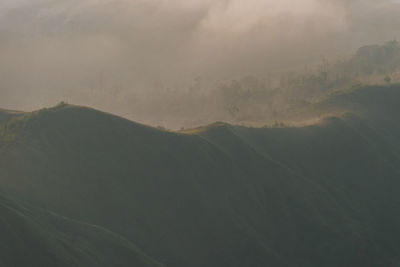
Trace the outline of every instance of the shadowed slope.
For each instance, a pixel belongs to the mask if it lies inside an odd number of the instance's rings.
[[[248,234],[237,221],[230,205],[229,197],[236,194],[241,185],[252,186],[243,180],[245,176],[242,170],[233,166],[230,157],[199,136],[187,136],[160,131],[92,110],[78,107],[65,106],[34,113],[11,122],[7,126],[7,137],[11,130],[13,138],[3,143],[1,171],[7,173],[11,179],[2,179],[2,183],[10,192],[47,208],[77,219],[101,225],[124,235],[161,261],[174,266],[205,266],[246,265],[246,261],[256,261],[261,265],[276,261],[276,253],[260,245],[258,240]]]
[[[49,213],[26,206],[23,206],[0,196],[0,231],[1,235],[0,252],[0,266],[31,266],[35,267],[48,266],[88,266],[108,266],[124,266],[128,267],[135,266],[141,267],[162,266],[146,256],[137,248],[128,241],[106,230],[96,226],[81,223],[74,221]]]
[[[353,113],[339,118],[328,119],[317,125],[297,128],[246,128],[220,123],[184,134],[162,131],[90,109],[65,105],[13,118],[3,127],[0,160],[0,185],[16,196],[69,217],[105,227],[124,236],[142,248],[148,255],[169,266],[391,266],[398,262],[400,234],[400,219],[397,213],[400,201],[397,195],[399,168],[398,148],[399,124],[395,114],[398,94],[394,87],[365,88],[328,99],[313,108],[322,112],[330,105]],[[377,99],[381,99],[372,109],[367,108]]]

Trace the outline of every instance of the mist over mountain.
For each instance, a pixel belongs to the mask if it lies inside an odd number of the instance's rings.
[[[371,267],[400,265],[400,120],[400,42],[400,0],[280,0],[80,0],[1,0],[0,6],[0,267],[62,266],[69,267],[197,267],[332,266]]]
[[[326,0],[280,1],[260,0],[249,2],[235,0],[225,1],[137,0],[133,1],[115,0],[56,1],[46,0],[20,1],[0,2],[0,106],[11,109],[33,110],[62,101],[95,107],[144,123],[172,128],[191,127],[196,124],[190,122],[194,117],[184,118],[183,114],[192,112],[187,108],[171,102],[164,103],[157,99],[157,94],[172,91],[182,95],[179,103],[185,102],[184,93],[192,88],[200,86],[207,93],[217,90],[220,84],[250,76],[263,80],[271,76],[278,77],[284,72],[320,62],[323,57],[335,60],[339,56],[352,54],[361,46],[396,39],[399,35],[399,4],[393,1],[360,1]],[[207,120],[201,119],[196,125],[213,122],[218,117]]]

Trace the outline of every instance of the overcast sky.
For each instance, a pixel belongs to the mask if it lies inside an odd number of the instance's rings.
[[[51,105],[61,100],[94,106],[101,109],[124,115],[118,97],[110,99],[109,94],[128,95],[159,87],[183,88],[198,76],[211,80],[224,80],[251,74],[260,75],[317,61],[323,56],[330,57],[353,53],[357,47],[367,44],[380,43],[400,37],[400,3],[388,0],[206,0],[0,0],[0,107],[29,110]],[[130,105],[126,100],[122,105]]]

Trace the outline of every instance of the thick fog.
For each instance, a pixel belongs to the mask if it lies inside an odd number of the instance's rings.
[[[400,4],[395,1],[381,0],[225,0],[1,0],[0,5],[0,107],[9,109],[30,110],[53,105],[60,101],[90,106],[146,123],[176,127],[185,121],[176,121],[164,116],[180,104],[172,101],[153,100],[158,91],[171,92],[171,99],[177,90],[187,90],[199,87],[203,90],[212,90],[218,83],[250,75],[260,77],[318,62],[323,57],[334,57],[353,53],[359,46],[396,39],[400,37]]]

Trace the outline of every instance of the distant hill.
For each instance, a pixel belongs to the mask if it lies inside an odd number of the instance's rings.
[[[334,92],[339,92],[355,86],[382,85],[388,85],[400,82],[400,44],[396,41],[391,41],[380,45],[372,45],[361,47],[352,55],[341,59],[323,60],[318,64],[291,72],[283,73],[277,76],[270,75],[266,77],[254,77],[250,76],[223,84],[211,94],[207,102],[207,116],[219,120],[249,125],[259,125],[265,123],[272,123],[276,120],[283,120],[306,105],[317,103]],[[215,111],[209,112],[210,108],[208,103],[216,103]],[[186,112],[181,112],[178,116],[185,116]],[[206,111],[199,111],[200,115]]]
[[[400,44],[396,41],[391,41],[381,45],[374,45],[364,46],[358,49],[356,53],[347,63],[347,67],[346,71],[352,70],[354,72],[358,71],[366,75],[371,75],[375,73],[386,74],[390,73],[400,68]]]
[[[28,201],[39,208],[52,211],[69,218],[109,229],[137,245],[150,257],[168,266],[398,266],[400,251],[400,198],[398,192],[400,185],[400,125],[398,120],[400,96],[400,85],[355,87],[350,90],[338,92],[299,111],[302,114],[316,114],[323,119],[317,124],[301,127],[274,127],[252,128],[221,123],[182,132],[172,132],[156,129],[88,108],[66,105],[18,115],[10,119],[1,126],[0,159],[0,187],[14,198]],[[336,117],[323,116],[340,110]]]

